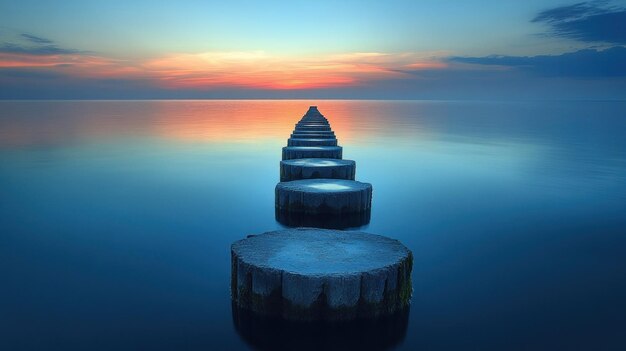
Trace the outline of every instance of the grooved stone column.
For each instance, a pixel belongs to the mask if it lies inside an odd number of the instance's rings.
[[[290,135],[290,138],[299,139],[305,139],[303,138],[310,139],[312,138],[317,139],[336,139],[335,135],[328,134],[310,133],[299,133],[296,131]]]
[[[372,317],[391,314],[408,306],[412,292],[411,275],[413,258],[411,251],[398,241],[382,236],[360,232],[340,231],[310,228],[294,229],[270,232],[237,241],[231,245],[231,296],[236,306],[264,315],[278,315],[290,320],[346,320],[361,317]]]
[[[295,130],[298,131],[331,131],[331,130],[330,126],[324,126],[322,125],[318,126],[310,125],[306,125],[304,126],[296,126]]]
[[[356,164],[353,160],[314,158],[306,158],[300,159],[284,160],[280,162],[280,178],[282,182],[304,179],[324,178],[331,179],[341,179],[354,180]]]
[[[295,129],[293,133],[302,134],[318,134],[333,135],[334,137],[334,132],[331,130],[321,131],[323,130],[303,130]]]
[[[333,179],[306,179],[277,183],[275,190],[275,207],[279,210],[312,214],[330,213],[335,214],[350,213],[367,211],[371,208],[372,192],[372,188],[371,184],[351,180]]]
[[[338,146],[288,146],[282,148],[282,159],[286,160],[304,158],[321,158],[342,159],[342,147]]]
[[[298,123],[295,125],[296,129],[306,127],[330,127],[330,124],[326,123]]]
[[[310,138],[304,137],[306,138],[292,138],[288,139],[288,146],[337,146],[337,139]]]

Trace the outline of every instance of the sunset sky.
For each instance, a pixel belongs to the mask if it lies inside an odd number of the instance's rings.
[[[457,1],[203,1],[157,2],[150,1],[14,1],[0,0],[0,99],[47,99],[254,98],[471,99],[626,99],[626,1],[569,2],[552,0],[506,1],[477,0]]]

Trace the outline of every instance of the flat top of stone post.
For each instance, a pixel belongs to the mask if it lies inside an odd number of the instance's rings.
[[[310,106],[308,110],[305,115],[306,116],[322,116],[320,112],[318,110],[317,106]]]
[[[235,242],[232,246],[233,252],[244,262],[253,266],[279,270],[304,275],[319,275],[354,274],[373,271],[397,264],[408,257],[411,251],[398,241],[382,236],[360,232],[332,230],[313,228],[297,228],[293,229],[270,232],[254,236]]]
[[[355,161],[349,160],[338,159],[318,158],[304,158],[303,159],[299,159],[283,160],[279,162],[290,165],[298,166],[311,167],[329,167],[351,165],[355,165]]]
[[[365,190],[371,188],[371,184],[357,181],[341,179],[304,179],[300,180],[296,180],[287,182],[281,182],[276,186],[286,190],[314,193],[330,193],[351,192]]]

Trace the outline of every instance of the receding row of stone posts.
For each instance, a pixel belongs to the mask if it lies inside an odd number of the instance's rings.
[[[282,152],[280,167],[280,180],[275,189],[275,205],[278,222],[296,228],[253,235],[234,243],[231,248],[232,267],[231,296],[237,308],[266,316],[279,316],[288,320],[349,320],[362,317],[377,317],[402,311],[408,306],[412,292],[411,277],[413,259],[411,251],[398,241],[382,236],[355,231],[322,229],[356,227],[369,222],[372,199],[372,184],[355,181],[356,161],[343,159],[343,151],[328,120],[312,105],[297,124]]]
[[[282,160],[280,164],[280,176],[281,182],[276,187],[276,210],[285,214],[327,215],[346,215],[367,212],[371,210],[372,190],[371,184],[355,181],[356,167],[355,161],[342,159],[343,153],[342,147],[337,145],[337,139],[328,121],[318,110],[316,106],[311,106],[305,115],[296,125],[286,147],[282,151]]]

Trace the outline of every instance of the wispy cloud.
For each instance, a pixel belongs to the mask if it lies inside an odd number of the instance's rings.
[[[611,6],[608,0],[584,2],[545,10],[536,15],[530,22],[548,24],[551,29],[547,34],[576,40],[587,43],[606,43],[616,45],[602,50],[593,47],[586,49],[555,55],[517,56],[494,55],[481,57],[467,57],[459,56],[447,58],[449,62],[518,70],[544,77],[564,77],[577,78],[582,77],[595,78],[622,77],[626,76],[626,48],[619,44],[626,44],[626,8]]]
[[[605,50],[589,49],[558,55],[516,56],[459,57],[453,57],[448,60],[455,62],[482,65],[510,67],[516,68],[546,77],[622,77],[626,76],[626,48],[617,46]]]
[[[36,56],[76,54],[81,53],[82,52],[78,50],[60,47],[57,43],[50,39],[26,33],[1,33],[5,35],[0,36],[0,53],[5,54],[38,55]]]
[[[26,39],[31,42],[38,44],[53,44],[53,42],[52,40],[37,36],[25,33],[23,33],[22,32],[21,37]]]
[[[168,87],[197,87],[225,86],[272,89],[305,89],[325,87],[360,85],[372,80],[402,76],[400,69],[409,67],[440,68],[446,65],[415,54],[357,53],[311,57],[289,57],[273,55],[263,52],[209,52],[198,54],[177,54],[146,61],[140,65],[146,73],[150,73],[161,80]]]
[[[219,88],[279,89],[307,89],[362,85],[380,79],[401,78],[408,74],[404,71],[446,68],[446,63],[416,53],[352,53],[301,57],[274,55],[261,51],[237,52],[210,52],[190,54],[184,53],[174,54],[134,61],[118,60],[72,50],[60,49],[52,49],[46,46],[29,48],[13,45],[0,46],[0,68],[43,69],[79,77],[114,79],[134,79],[149,82],[154,86],[164,88],[206,89]]]
[[[311,55],[287,55],[261,51],[215,51],[195,53],[172,53],[130,60],[65,47],[51,39],[16,31],[11,38],[0,32],[0,97],[30,96],[57,97],[105,97],[124,98],[128,96],[145,98],[192,97],[307,97],[310,91],[331,98],[345,97],[390,98],[432,98],[451,97],[455,88],[457,96],[488,96],[513,92],[517,96],[569,89],[572,78],[585,78],[586,85],[595,80],[607,85],[604,91],[617,92],[626,84],[626,48],[618,45],[601,51],[598,47],[555,55],[517,56],[453,56],[448,52],[357,52]],[[607,28],[587,25],[601,16],[623,16],[624,9],[608,6],[606,2],[586,2],[540,12],[532,21],[549,25],[553,34],[587,42],[619,43],[626,34],[626,30],[612,31],[616,27],[622,28],[625,23],[608,19]],[[605,79],[618,76],[622,79]],[[586,87],[581,94],[588,94]]]
[[[626,9],[622,7],[610,6],[608,1],[590,1],[567,6],[563,6],[546,10],[539,13],[532,21],[549,25],[551,29],[548,34],[572,39],[584,42],[600,42],[614,44],[626,44]]]
[[[27,55],[52,55],[75,54],[80,51],[71,49],[61,48],[55,45],[26,46],[9,42],[5,42],[0,44],[0,53],[24,54]]]

